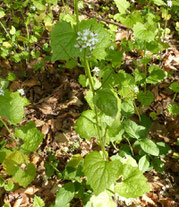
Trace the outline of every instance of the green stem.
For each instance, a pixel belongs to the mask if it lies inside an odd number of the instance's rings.
[[[168,21],[167,17],[168,19],[168,10],[167,13],[164,27],[163,38],[163,43],[165,38],[166,32],[166,30]]]
[[[139,121],[141,121],[141,117],[137,106],[136,105],[134,101],[134,107],[139,118]]]
[[[28,42],[27,45],[27,50],[29,54],[29,58],[30,56],[30,49],[29,44],[30,36],[28,26],[29,25],[25,24],[27,35]]]
[[[105,147],[105,143],[102,137],[101,136],[101,131],[99,125],[99,121],[98,114],[96,106],[94,106],[95,114],[97,116],[95,116],[97,128],[97,131],[100,142],[101,149],[103,153],[104,159],[107,160],[106,155]],[[94,85],[92,78],[90,69],[88,61],[86,58],[87,57],[84,57],[85,67],[85,72],[86,74],[89,79],[90,86],[93,94],[93,98],[95,94]]]
[[[129,145],[132,155],[133,157],[134,155],[134,153],[130,142],[128,138],[125,137]]]
[[[19,46],[14,42],[13,41],[9,33],[6,29],[1,21],[0,20],[0,24],[9,38],[12,42],[12,44],[16,46],[17,47]],[[13,50],[15,51],[14,48]]]
[[[176,97],[177,93],[175,93],[173,99],[172,100],[172,104],[173,104]]]
[[[10,35],[8,31],[6,29],[1,21],[0,20],[0,24],[8,36],[10,40],[12,40]]]
[[[64,0],[62,0],[63,7],[65,7],[65,3]]]
[[[74,0],[74,9],[76,16],[76,20],[77,26],[76,24],[77,30],[78,32],[79,26],[79,18],[78,5],[78,0]]]
[[[1,117],[0,116],[0,120],[3,124],[13,139],[16,143],[18,146],[18,143],[15,137],[11,131],[10,130],[6,123],[5,123]]]
[[[144,57],[145,61],[144,65],[145,71],[145,75],[147,78],[147,70],[146,57],[146,43],[143,44],[145,44]],[[146,89],[147,85],[146,80],[145,78],[144,89],[145,94],[146,93]]]

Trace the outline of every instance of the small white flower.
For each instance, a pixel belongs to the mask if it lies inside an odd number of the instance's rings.
[[[83,29],[83,34],[84,36],[88,36],[90,33],[91,35],[91,33],[89,29],[85,29],[84,31]]]
[[[2,87],[0,89],[0,95],[4,96],[4,91]]]
[[[114,50],[114,46],[110,46],[109,49]]]
[[[95,46],[91,46],[90,48],[90,52],[91,51],[95,49]]]
[[[73,46],[77,48],[81,47],[77,44],[75,45]]]
[[[25,94],[24,90],[22,88],[17,90],[20,94],[20,95],[24,96]]]
[[[99,40],[95,37],[93,37],[88,41],[92,43],[93,44],[97,44],[95,43]]]
[[[93,67],[95,68],[91,71],[94,72],[94,75],[97,76],[99,75],[100,69],[97,67]]]
[[[171,8],[173,4],[172,5],[172,0],[168,0],[167,3],[168,7],[170,7]]]
[[[91,37],[96,37],[97,35],[97,33],[95,33],[91,32]]]
[[[81,40],[86,41],[88,39],[87,36],[83,36],[81,39]],[[77,37],[77,39],[78,39],[78,38]]]
[[[31,4],[30,9],[32,9],[34,12],[36,9],[36,7],[32,5]]]
[[[134,88],[134,92],[137,93],[138,93],[139,90],[137,86]]]

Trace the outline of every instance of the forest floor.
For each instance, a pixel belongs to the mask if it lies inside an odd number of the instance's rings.
[[[2,78],[7,76],[9,71],[15,73],[17,79],[10,84],[9,91],[15,91],[20,88],[25,89],[25,94],[31,104],[25,107],[25,117],[22,124],[30,120],[34,121],[45,137],[39,149],[31,156],[31,160],[37,169],[37,178],[26,188],[20,188],[14,192],[6,192],[0,188],[0,206],[4,202],[8,202],[14,207],[28,207],[32,206],[32,198],[35,193],[41,197],[45,202],[47,206],[54,201],[58,187],[65,181],[58,179],[56,172],[48,181],[46,177],[45,164],[46,162],[50,163],[50,155],[56,156],[52,162],[57,162],[57,167],[60,172],[64,169],[67,162],[73,154],[79,154],[84,156],[92,150],[100,150],[94,139],[90,142],[80,138],[76,133],[74,129],[74,124],[80,115],[82,111],[86,110],[88,106],[84,98],[85,91],[78,82],[79,75],[84,73],[83,69],[77,67],[73,69],[69,69],[63,66],[63,62],[58,61],[54,63],[44,61],[44,67],[38,71],[34,71],[33,66],[37,60],[28,62],[23,61],[19,63],[15,63],[8,60],[0,59],[0,74]],[[173,155],[178,152],[178,146],[175,145],[176,141],[179,136],[179,116],[175,117],[166,112],[166,108],[171,101],[173,96],[172,92],[168,87],[172,81],[179,81],[179,53],[177,44],[179,43],[174,37],[170,36],[168,40],[170,46],[162,55],[164,56],[163,61],[159,63],[164,69],[173,71],[172,76],[161,83],[150,88],[155,96],[155,100],[151,106],[145,109],[146,115],[153,111],[158,114],[156,118],[153,122],[148,135],[155,141],[162,141],[168,144],[171,148],[171,153],[164,158],[165,164],[164,168],[165,172],[164,174],[154,171],[146,172],[145,175],[153,191],[146,193],[143,197],[134,200],[132,206],[148,206],[175,207],[179,206],[179,159]],[[137,60],[140,57],[131,53],[129,54],[124,54],[124,60],[121,68],[129,73],[134,69],[133,60]],[[89,15],[99,16],[98,9],[91,9],[87,6],[84,11],[88,16],[83,15],[83,18],[89,18]],[[118,32],[119,46],[121,38],[126,35],[126,30],[121,28],[120,32]],[[73,200],[71,206],[81,207],[82,205],[79,200]],[[2,127],[0,135],[8,138],[8,132]],[[48,35],[45,34],[40,43],[41,44],[48,40]],[[118,153],[111,144],[109,152],[113,153]],[[130,119],[137,121],[137,114]],[[127,206],[122,201],[118,206]],[[176,102],[179,102],[179,96],[176,96]],[[62,63],[62,70],[57,66]],[[104,11],[102,19],[106,15]],[[26,77],[23,76],[25,70]],[[10,145],[14,145],[13,141]],[[39,59],[43,59],[43,56]]]

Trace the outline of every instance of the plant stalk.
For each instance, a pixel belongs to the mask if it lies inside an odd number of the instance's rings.
[[[76,26],[78,32],[79,26],[79,18],[78,5],[78,0],[74,0],[74,9],[76,17],[76,21],[77,25]]]
[[[105,146],[103,140],[101,136],[101,131],[99,125],[99,120],[96,106],[94,106],[96,116],[95,116],[97,128],[97,131],[100,142],[101,150],[102,150],[104,159],[107,160],[106,155]],[[89,79],[90,86],[93,94],[93,98],[95,94],[94,85],[92,78],[90,69],[88,61],[86,58],[87,57],[84,57],[85,67],[85,72],[87,76]]]
[[[1,117],[0,116],[0,120],[3,124],[13,139],[18,146],[18,143],[15,137],[11,131],[10,130],[6,123],[5,123]]]

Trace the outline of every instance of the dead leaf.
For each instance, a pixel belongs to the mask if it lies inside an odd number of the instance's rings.
[[[47,124],[44,124],[41,130],[41,131],[44,135],[48,134],[50,126],[49,128],[49,124],[45,123]]]
[[[31,78],[33,79],[27,80],[26,81],[22,83],[22,87],[32,87],[37,85],[41,85],[39,81],[35,78]]]
[[[56,132],[55,137],[54,137],[56,142],[61,143],[68,143],[68,139],[66,135],[63,133]]]

